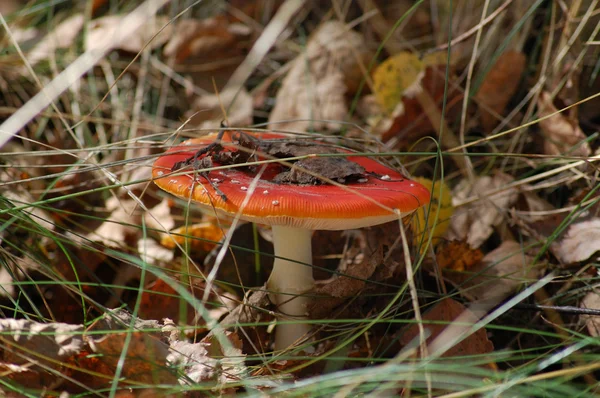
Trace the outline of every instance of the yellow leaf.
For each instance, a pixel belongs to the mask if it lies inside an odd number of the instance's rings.
[[[425,206],[417,210],[416,214],[412,221],[412,228],[416,238],[421,239],[425,235],[426,240],[430,233],[434,238],[433,243],[437,242],[435,238],[440,238],[444,236],[450,224],[450,220],[454,211],[452,204],[451,190],[443,181],[436,181],[435,184],[430,180],[425,178],[415,178],[415,180],[430,190],[432,194],[431,202],[430,206]]]
[[[408,52],[401,52],[387,59],[375,69],[373,77],[374,83],[375,96],[377,100],[386,112],[391,113],[401,101],[403,95],[410,95],[411,89],[418,86],[424,74],[424,64],[415,54]]]
[[[211,222],[205,222],[177,228],[171,231],[171,234],[164,234],[161,238],[161,245],[171,249],[175,248],[176,244],[185,245],[187,240],[187,245],[194,249],[199,249],[207,252],[213,249],[219,241],[223,238],[224,234],[221,227]]]
[[[427,66],[446,65],[448,57],[448,53],[444,50],[445,51],[437,51],[424,55],[422,59],[423,65]]]

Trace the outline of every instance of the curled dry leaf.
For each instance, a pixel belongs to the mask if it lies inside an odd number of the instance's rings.
[[[235,42],[251,33],[249,28],[242,24],[229,22],[225,15],[218,15],[214,17],[201,20],[189,19],[185,19],[178,21],[164,50],[164,55],[169,58],[174,58],[177,63],[180,63],[191,57],[210,55],[214,59],[216,53],[229,51]]]
[[[529,223],[546,220],[555,209],[556,208],[547,201],[543,199],[535,192],[525,190],[521,195],[525,209],[524,211],[514,212],[517,216],[525,221]]]
[[[40,269],[40,263],[28,256],[20,257],[11,257],[4,258],[3,266],[0,269],[0,298],[5,297],[16,297],[17,293],[22,293],[22,286],[18,286],[15,282],[30,279],[30,273]],[[0,233],[0,239],[3,237]]]
[[[436,304],[423,315],[423,326],[429,332],[429,336],[426,341],[430,343],[441,334],[443,330],[460,316],[471,311],[460,303],[450,298],[446,298]],[[446,351],[442,356],[449,357],[479,355],[493,352],[493,343],[488,339],[486,330],[482,328],[473,333]],[[411,342],[419,337],[419,326],[415,323],[403,331],[399,341],[403,346],[407,346]],[[475,314],[471,314],[470,318],[476,320]]]
[[[153,49],[165,44],[172,34],[172,25],[169,25],[169,18],[165,17],[158,17],[152,18],[146,21],[132,34],[125,39],[120,32],[125,18],[131,18],[131,15],[119,15],[117,16],[107,16],[90,21],[88,34],[86,35],[85,46],[86,50],[93,50],[107,48],[117,49],[133,53],[141,52],[144,48]]]
[[[460,288],[465,291],[466,295],[477,300],[495,304],[511,295],[521,286],[538,280],[540,273],[540,269],[532,264],[532,258],[524,253],[523,247],[519,243],[512,241],[505,241],[498,248],[487,254],[479,264],[471,269],[469,274],[447,274],[447,276],[456,283],[467,280]]]
[[[492,177],[488,176],[478,177],[472,185],[465,178],[453,191],[453,202],[460,202],[471,197],[478,197],[478,199],[470,204],[457,209],[451,221],[451,237],[460,240],[466,240],[471,247],[478,248],[492,235],[494,228],[502,223],[505,213],[516,201],[518,197],[518,192],[516,188],[501,189],[513,181],[513,177],[502,173],[497,173]]]
[[[359,79],[360,71],[358,59],[365,64],[369,60],[370,53],[362,35],[349,29],[344,23],[332,21],[323,24],[314,34],[309,41],[305,53],[299,55],[293,62],[293,66],[284,79],[276,98],[275,106],[269,118],[270,128],[304,131],[310,128],[317,130],[325,128],[338,129],[340,123],[328,122],[326,120],[344,120],[348,111],[345,95]],[[277,123],[289,119],[305,119],[301,120]]]
[[[150,333],[154,333],[156,337],[162,340],[167,341],[170,335],[170,331],[160,330],[164,326],[158,321],[152,319],[148,320],[137,317],[134,318],[130,312],[122,308],[115,309],[108,309],[101,318],[96,321],[89,327],[87,331],[103,332],[114,331],[122,331],[132,326],[136,330],[143,330]],[[95,334],[88,337],[90,338],[94,338]]]
[[[598,243],[600,240],[600,218],[592,218],[594,219],[584,221],[570,225],[565,234],[557,241],[552,244],[551,248],[554,254],[562,263],[567,264],[579,262],[587,260],[600,250]]]
[[[565,154],[573,156],[580,156],[585,157],[591,155],[591,149],[588,142],[581,142],[587,138],[576,121],[570,119],[562,113],[559,113],[540,121],[539,123],[545,137],[544,144],[544,153],[551,155],[556,155]],[[538,117],[544,117],[557,112],[557,108],[553,104],[551,95],[547,92],[542,92],[538,100]]]

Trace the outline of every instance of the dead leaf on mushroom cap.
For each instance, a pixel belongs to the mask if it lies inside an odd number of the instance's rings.
[[[339,123],[329,122],[325,120],[344,120],[348,112],[345,95],[351,89],[350,85],[361,80],[357,77],[360,73],[357,62],[357,56],[366,64],[369,58],[370,53],[362,35],[350,29],[342,22],[332,21],[323,24],[311,37],[306,47],[306,51],[298,56],[293,62],[293,66],[284,79],[276,97],[275,106],[269,117],[269,129],[281,129],[297,131],[305,131],[310,128],[317,130],[326,128],[334,130],[339,128]],[[309,120],[283,122],[290,119],[311,119]]]
[[[579,126],[578,122],[570,119],[562,113],[559,113],[542,120],[540,120],[539,124],[545,136],[544,145],[544,153],[551,155],[566,155],[588,157],[591,153],[591,149],[588,142],[581,142],[587,138]],[[558,111],[553,103],[551,95],[547,92],[542,92],[538,100],[538,117],[545,117]],[[577,145],[575,149],[572,148]]]
[[[466,240],[472,248],[479,248],[492,234],[495,228],[503,222],[505,214],[515,203],[518,197],[517,187],[502,189],[515,179],[505,173],[498,173],[493,176],[477,177],[472,185],[466,178],[454,188],[453,195],[453,203],[458,203],[470,197],[479,197],[474,202],[456,209],[452,218],[449,235],[450,239]]]

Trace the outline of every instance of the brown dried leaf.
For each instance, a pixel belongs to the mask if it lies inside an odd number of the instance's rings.
[[[180,20],[176,25],[175,29],[164,49],[164,55],[169,58],[174,58],[177,63],[180,63],[191,57],[210,55],[211,58],[218,58],[218,52],[228,52],[233,44],[238,40],[249,34],[250,30],[244,25],[237,23],[230,23],[224,15],[220,15],[210,18],[201,20],[189,19]]]
[[[457,283],[469,279],[461,287],[468,295],[476,300],[497,303],[509,296],[521,286],[538,280],[541,270],[532,264],[532,258],[524,253],[523,248],[519,243],[512,241],[505,241],[498,248],[487,254],[479,264],[470,270],[470,274],[446,274],[450,279]]]
[[[292,67],[284,79],[276,98],[275,106],[269,117],[270,128],[300,131],[305,131],[310,128],[317,130],[326,128],[334,130],[339,128],[339,124],[322,120],[344,120],[348,112],[345,95],[349,90],[349,85],[357,83],[356,75],[358,67],[357,56],[366,64],[370,54],[361,34],[348,29],[342,22],[333,21],[324,23],[313,35],[309,41],[305,52],[296,58]],[[278,123],[290,119],[310,119],[310,121],[293,121]]]
[[[567,154],[573,156],[579,156],[586,157],[591,154],[591,149],[588,142],[583,143],[573,150],[573,146],[577,145],[587,138],[581,129],[577,121],[569,119],[563,113],[559,113],[552,116],[539,122],[541,128],[545,136],[544,145],[544,151],[546,154],[553,155]],[[538,113],[539,117],[545,117],[557,111],[548,92],[542,92],[538,100]]]
[[[414,144],[418,139],[436,131],[437,126],[434,127],[429,119],[424,112],[423,108],[417,99],[406,96],[402,98],[402,103],[396,107],[395,112],[392,118],[386,118],[380,122],[376,129],[381,132],[382,138],[386,142],[396,137],[398,147],[408,147]],[[434,101],[438,108],[442,109],[444,100],[446,100],[446,117],[449,122],[456,119],[460,114],[459,110],[462,96],[456,85],[450,85],[448,94],[445,94],[445,65],[430,65],[425,68],[425,73],[420,83],[421,88],[428,93]],[[449,78],[454,79],[453,74]]]
[[[430,334],[427,340],[428,345],[445,330],[444,329],[461,315],[471,311],[458,302],[450,298],[446,298],[438,303],[423,315],[423,323],[424,327]],[[486,329],[480,329],[473,333],[448,350],[441,356],[446,357],[451,357],[477,355],[493,352],[493,343],[488,339]],[[419,333],[419,328],[417,324],[414,324],[403,332],[400,338],[400,343],[405,346],[415,339],[418,339]],[[442,321],[442,324],[437,323]]]
[[[0,362],[0,373],[4,380],[24,386],[30,389],[43,388],[51,383],[56,382],[56,376],[43,371],[39,369],[32,369],[32,367],[27,365],[18,365]],[[24,395],[15,393],[14,395],[2,395],[2,397],[11,398],[18,398],[27,397]],[[6,394],[7,390],[0,388],[0,393]]]
[[[522,52],[514,50],[508,50],[500,56],[485,78],[476,95],[476,99],[480,105],[483,105],[481,112],[481,121],[483,126],[486,131],[490,131],[499,123],[498,116],[503,116],[508,103],[517,90],[526,64],[526,57]]]
[[[359,239],[356,239],[359,243],[358,247],[351,247],[344,254],[344,258],[340,261],[340,265],[337,270],[337,274],[328,279],[315,281],[315,286],[313,291],[315,295],[320,297],[311,306],[308,311],[312,318],[322,318],[331,314],[332,310],[346,301],[348,298],[356,296],[365,286],[366,281],[372,276],[378,265],[383,262],[383,247],[379,245],[372,249],[368,246],[365,238],[361,236]]]
[[[445,269],[450,269],[460,271],[469,270],[481,261],[484,256],[482,251],[478,249],[474,249],[469,246],[467,242],[463,241],[442,241],[436,248],[436,259],[440,268]]]
[[[544,220],[550,217],[555,207],[553,206],[547,201],[543,199],[535,192],[530,191],[526,191],[521,193],[522,202],[522,206],[526,209],[517,213],[520,218],[531,223]]]
[[[119,365],[120,358],[123,350],[127,350],[125,362],[121,370],[121,374],[128,379],[144,383],[154,383],[177,384],[177,375],[173,370],[166,367],[166,359],[169,352],[169,346],[148,332],[139,332],[125,333],[112,333],[96,339],[86,335],[86,340],[95,353],[102,354],[101,361],[111,369],[116,370]]]
[[[453,239],[466,240],[471,247],[478,248],[492,235],[494,228],[498,226],[503,222],[505,213],[516,201],[518,197],[518,192],[516,188],[501,189],[513,181],[513,177],[502,173],[498,173],[491,177],[489,176],[478,177],[472,186],[467,179],[460,182],[453,192],[453,204],[473,196],[479,196],[479,199],[469,205],[456,208],[454,215],[451,221],[450,234]],[[487,192],[497,192],[488,195]]]
[[[554,255],[564,264],[569,264],[587,260],[600,250],[598,243],[600,240],[600,218],[593,218],[593,219],[571,224],[564,235],[557,241],[552,244],[552,250]]]
[[[162,279],[158,279],[149,283],[144,290],[140,303],[139,316],[146,319],[158,320],[167,318],[172,320],[176,323],[194,324],[196,328],[195,333],[201,333],[200,327],[206,322],[203,318],[198,319],[198,315],[192,304],[179,295],[175,289]],[[213,319],[218,319],[228,311],[228,307],[224,304],[230,304],[230,297],[215,294],[211,292],[206,305],[209,315]],[[197,300],[201,301],[205,292],[203,280],[195,278],[191,281],[194,285],[192,289],[187,288],[190,295],[195,296]],[[185,309],[181,308],[185,304]]]

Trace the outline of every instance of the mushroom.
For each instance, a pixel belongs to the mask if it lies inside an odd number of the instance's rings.
[[[172,148],[156,160],[153,167],[153,179],[160,188],[181,198],[190,199],[202,207],[222,215],[235,216],[250,222],[271,225],[275,258],[272,272],[267,283],[273,302],[278,306],[278,321],[293,321],[277,324],[274,349],[283,349],[305,337],[310,328],[307,322],[307,306],[311,301],[309,293],[313,287],[311,238],[313,230],[345,230],[377,225],[401,218],[429,202],[430,194],[426,188],[370,157],[360,156],[337,156],[329,159],[346,159],[345,165],[340,166],[340,161],[334,161],[329,169],[320,162],[316,171],[305,173],[310,164],[309,159],[324,159],[311,153],[335,153],[353,155],[348,150],[338,150],[313,142],[309,145],[291,136],[273,133],[257,135],[242,133],[256,142],[255,155],[262,160],[277,157],[290,158],[289,143],[304,143],[290,153],[307,155],[304,167],[284,162],[268,162],[252,167],[242,164],[223,165],[213,160],[236,158],[239,151],[252,152],[251,146],[232,143],[234,134],[226,133],[218,146],[220,153],[209,160],[211,153],[196,152],[215,142],[216,134],[189,140],[178,146]],[[307,174],[316,177],[325,173],[328,181],[315,181],[305,178]],[[194,171],[180,167],[190,163],[203,169]]]

